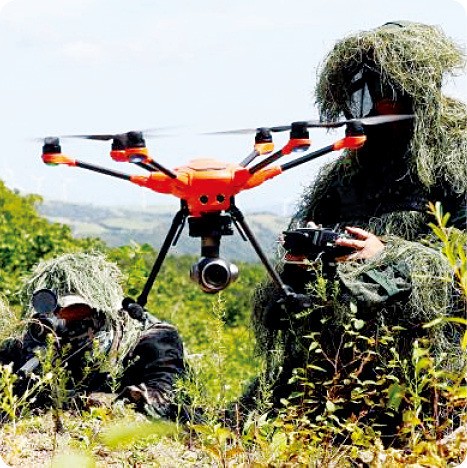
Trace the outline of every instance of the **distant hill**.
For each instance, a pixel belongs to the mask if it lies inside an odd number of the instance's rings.
[[[51,221],[69,225],[75,237],[99,237],[111,246],[127,245],[132,241],[139,243],[148,243],[158,250],[161,246],[177,210],[177,206],[163,207],[153,206],[145,208],[117,207],[50,201],[45,201],[38,206],[38,212]],[[286,227],[289,219],[284,216],[279,216],[266,212],[245,214],[246,221],[269,256],[274,254],[277,244],[277,238]],[[224,236],[221,241],[221,255],[231,260],[254,262],[260,261],[249,242],[244,242],[234,226],[234,236]],[[176,246],[171,248],[170,253],[200,255],[200,239],[188,237],[188,227],[186,225]]]

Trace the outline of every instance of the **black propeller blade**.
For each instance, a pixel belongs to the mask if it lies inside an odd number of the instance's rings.
[[[277,132],[281,132],[285,131],[290,130],[291,126],[289,125],[285,125],[283,126],[265,127],[249,128],[230,130],[224,131],[208,132],[203,134],[210,135],[236,134],[247,134],[258,133]]]
[[[375,125],[411,119],[415,118],[413,114],[402,114],[396,115],[387,115],[366,117],[358,119],[352,119],[334,122],[310,121],[301,121],[288,125],[269,127],[248,128],[204,133],[209,135],[238,134],[245,134],[258,133],[267,131],[272,132],[282,132],[291,130],[294,125],[310,128],[316,127],[335,128],[350,124]]]
[[[161,133],[161,131],[165,131],[176,127],[158,127],[156,128],[149,128],[141,130],[115,134],[82,134],[62,135],[61,138],[74,138],[94,140],[101,141],[106,141],[113,140],[117,139],[122,141],[126,140],[130,140],[136,138],[154,138],[172,136],[174,136],[166,133]]]
[[[310,128],[314,127],[335,128],[354,123],[364,125],[376,125],[399,121],[406,120],[415,118],[413,114],[396,114],[392,115],[386,115],[366,117],[361,118],[357,119],[352,119],[334,122],[308,121],[303,122],[306,126]]]

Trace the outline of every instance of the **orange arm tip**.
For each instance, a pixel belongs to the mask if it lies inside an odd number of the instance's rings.
[[[255,144],[254,149],[261,155],[263,155],[271,153],[273,150],[274,152],[274,144],[273,142],[269,142],[267,143],[259,143]]]
[[[295,139],[290,139],[288,143],[284,146],[281,151],[283,155],[287,155],[291,153],[295,150],[299,150],[306,151],[311,145],[311,141],[310,139],[306,139],[294,138]]]
[[[334,143],[333,148],[334,151],[338,151],[344,149],[349,149],[354,150],[358,149],[362,147],[366,141],[366,135],[359,135],[357,136],[348,136]]]
[[[46,153],[42,155],[42,159],[45,164],[52,165],[62,165],[60,164],[71,166],[76,166],[76,161],[60,153],[50,153],[48,154]]]

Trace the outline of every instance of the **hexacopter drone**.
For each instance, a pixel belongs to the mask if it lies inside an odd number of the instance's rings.
[[[263,264],[272,280],[283,293],[284,300],[306,307],[307,299],[302,294],[297,294],[283,282],[264,252],[235,202],[235,196],[242,191],[254,188],[288,170],[331,152],[346,149],[357,149],[363,146],[366,140],[363,126],[381,124],[413,118],[413,115],[386,115],[334,122],[302,121],[282,126],[237,130],[216,133],[255,133],[255,144],[252,153],[238,164],[219,161],[215,159],[196,159],[172,170],[165,167],[150,157],[142,132],[135,131],[119,134],[93,135],[70,135],[66,137],[113,141],[110,154],[114,161],[134,163],[150,173],[144,176],[127,174],[71,158],[62,153],[58,137],[47,137],[44,141],[42,158],[45,164],[74,166],[122,179],[157,192],[173,195],[180,199],[181,207],[175,216],[142,291],[136,301],[128,298],[124,300],[124,308],[130,311],[133,304],[140,313],[146,301],[170,247],[176,243],[188,219],[189,237],[201,237],[201,258],[191,269],[190,276],[205,292],[215,293],[224,289],[237,278],[238,270],[235,265],[219,257],[220,241],[222,236],[233,234],[233,223],[243,239],[249,241]],[[345,125],[346,129],[345,137],[328,146],[300,156],[293,160],[279,165],[272,165],[281,157],[298,151],[303,152],[310,148],[309,128],[314,127],[336,128]],[[271,133],[290,131],[290,139],[284,147],[275,152]],[[251,165],[254,159],[267,155],[261,162]]]

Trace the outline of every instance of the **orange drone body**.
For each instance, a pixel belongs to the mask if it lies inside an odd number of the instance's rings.
[[[154,172],[147,176],[131,176],[131,182],[148,188],[157,192],[171,194],[185,201],[191,216],[199,216],[204,213],[217,212],[228,210],[231,206],[231,198],[243,190],[252,188],[281,173],[280,167],[265,169],[251,175],[247,168],[234,163],[228,163],[208,158],[191,160],[187,165],[175,168],[176,178],[172,178],[161,172]]]

